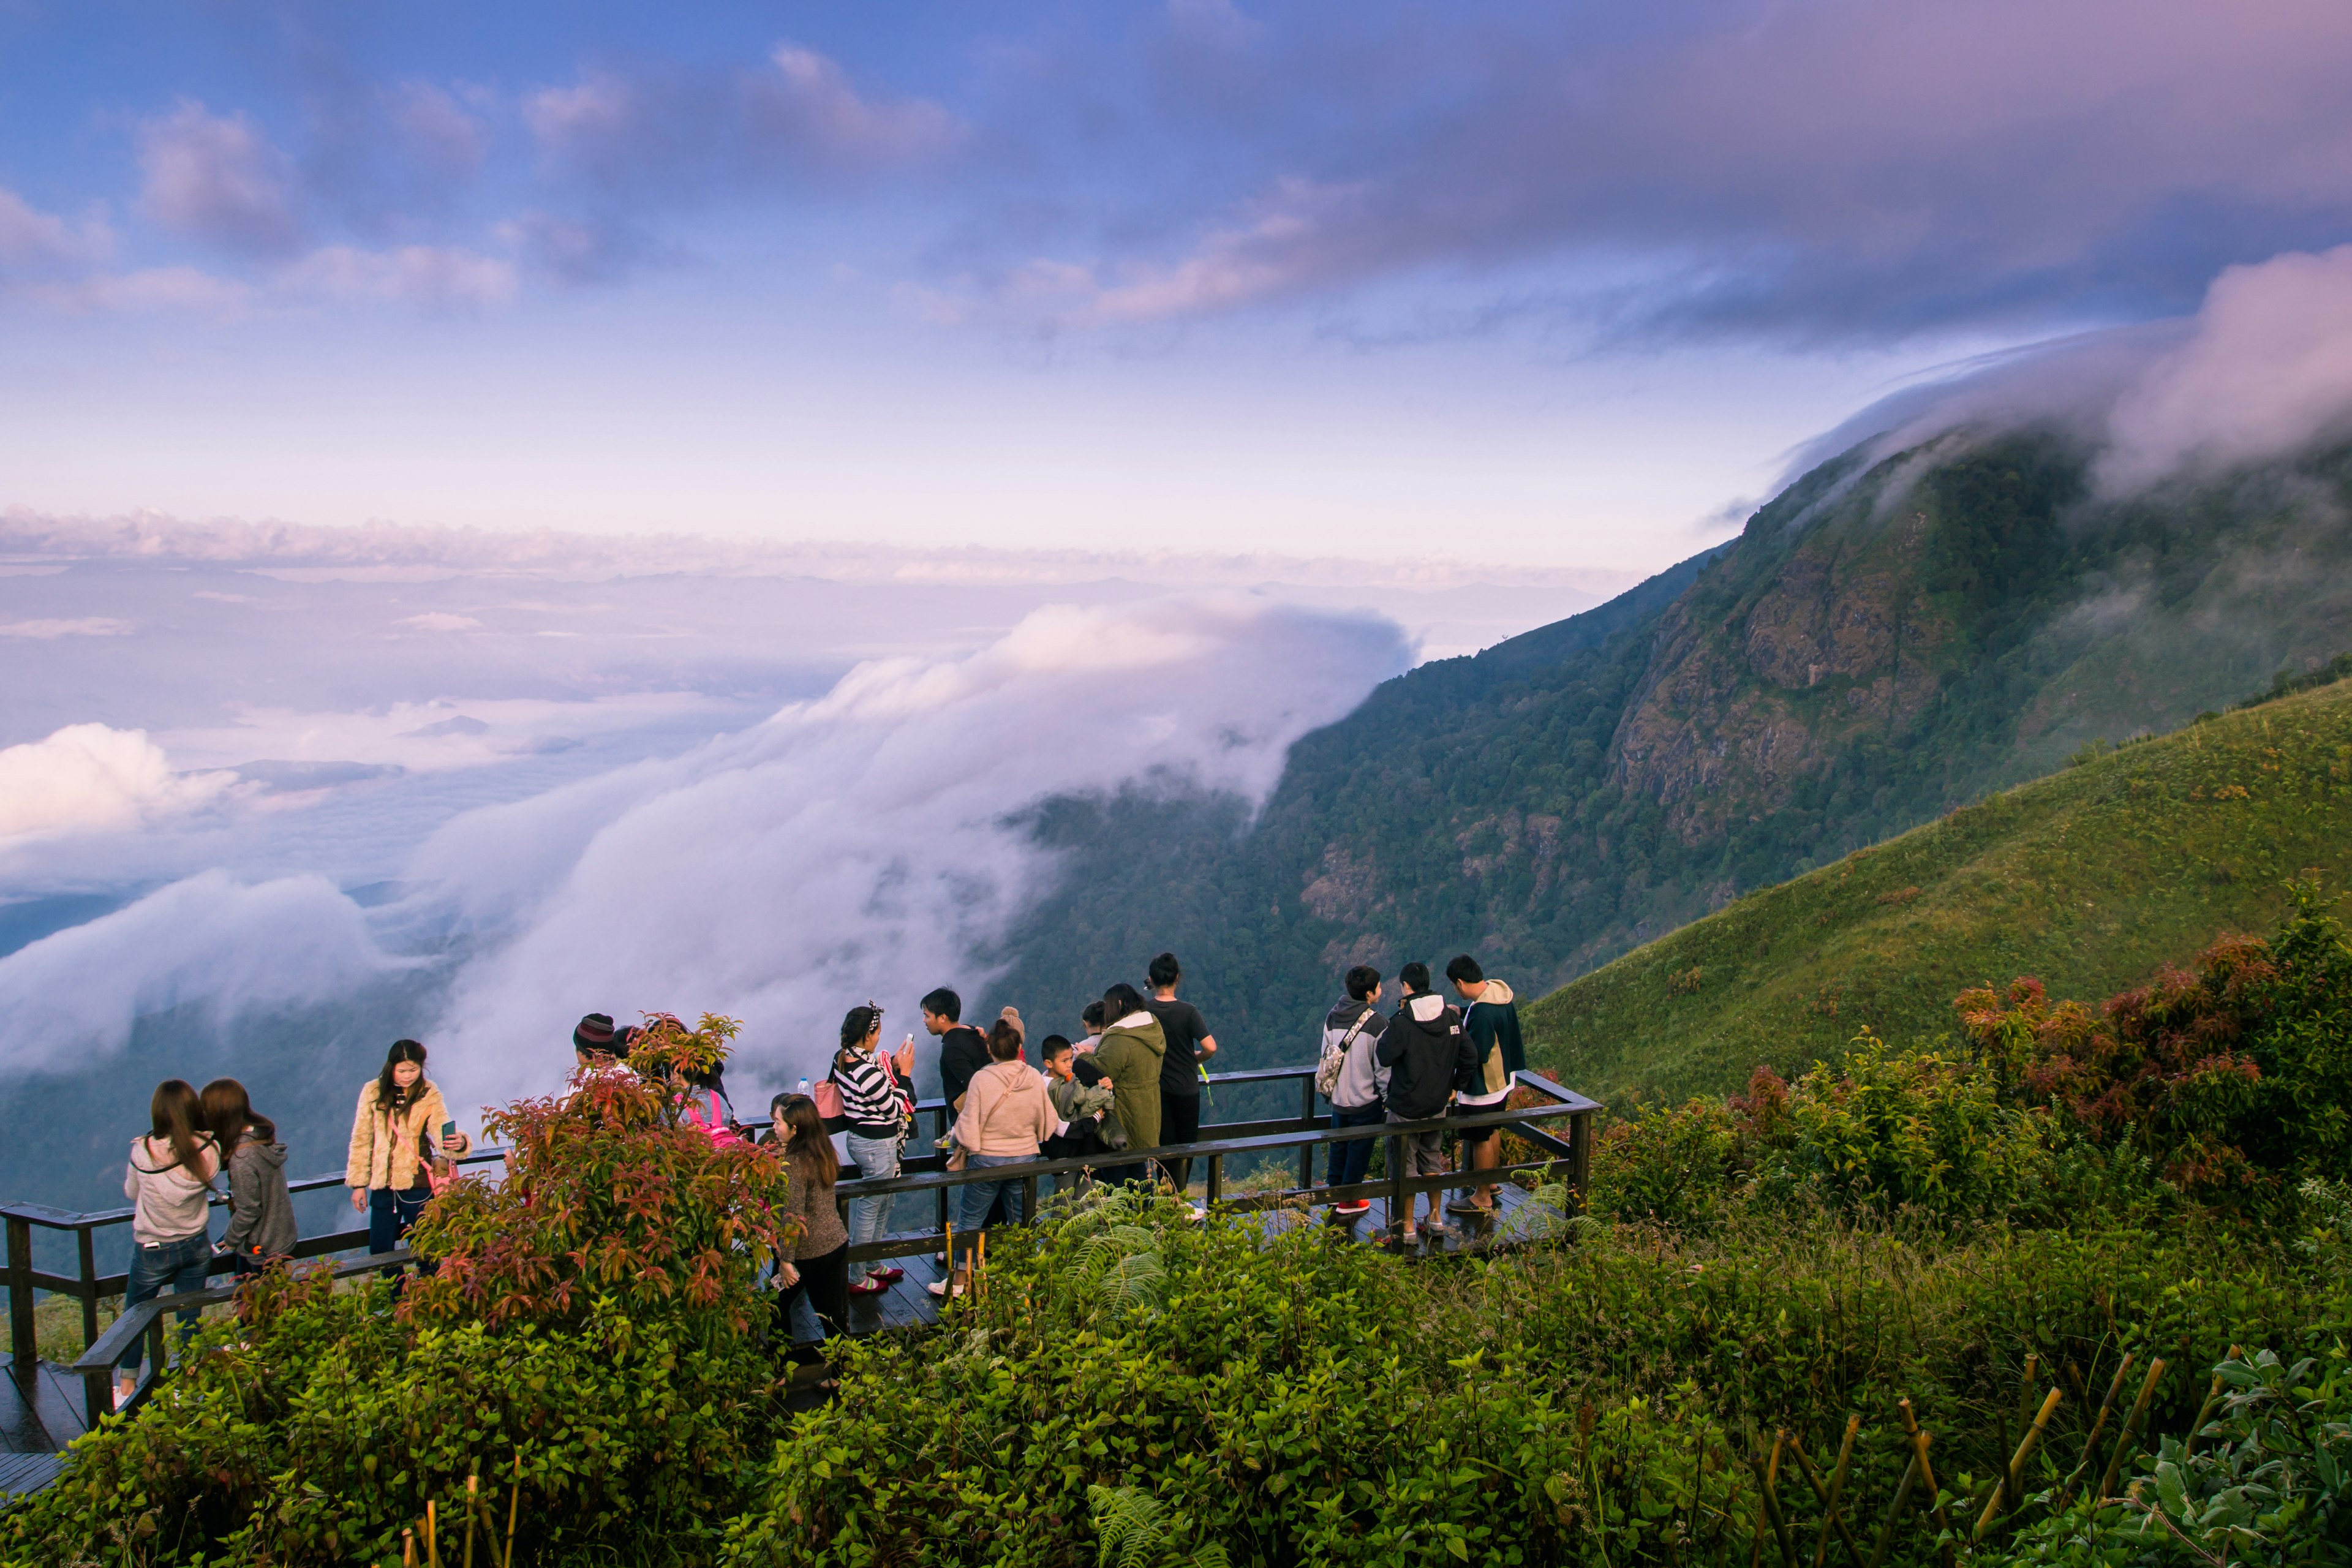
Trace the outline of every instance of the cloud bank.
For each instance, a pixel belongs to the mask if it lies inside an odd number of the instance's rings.
[[[167,754],[139,731],[117,731],[99,722],[63,727],[41,741],[0,749],[0,840],[40,835],[126,829],[200,808],[217,800],[237,782],[235,773],[222,772],[184,773],[173,771]]]
[[[2193,317],[2074,337],[1961,367],[1960,374],[1902,390],[1863,411],[1796,453],[1787,478],[1873,437],[1880,453],[1900,450],[1955,431],[2040,426],[2065,429],[2095,451],[2094,480],[2105,495],[2127,495],[2178,477],[2201,477],[2301,452],[2352,435],[2352,245],[2319,253],[2289,253],[2221,272]]]
[[[475,1099],[522,1091],[561,1071],[563,1031],[582,1011],[718,1010],[745,1018],[744,1076],[773,1081],[817,1063],[845,1007],[875,995],[911,1026],[914,1000],[935,984],[953,984],[976,1001],[986,992],[988,948],[1055,869],[1031,844],[1020,813],[1045,796],[1142,782],[1264,797],[1297,734],[1339,717],[1410,657],[1393,626],[1215,596],[1097,609],[1045,607],[987,647],[960,659],[883,659],[857,667],[824,698],[786,707],[763,724],[688,754],[458,819],[418,853],[408,879],[432,891],[425,910],[455,910],[490,951],[458,973],[439,1036],[451,1079]],[[1148,853],[1139,846],[1135,883],[1105,898],[1150,897]]]

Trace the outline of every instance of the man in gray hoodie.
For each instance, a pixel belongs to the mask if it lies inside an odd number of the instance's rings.
[[[1329,1092],[1334,1130],[1381,1123],[1384,1115],[1376,1053],[1383,1025],[1376,1007],[1383,990],[1381,974],[1368,965],[1356,965],[1345,976],[1346,997],[1328,1011],[1323,1025],[1324,1049],[1341,1053],[1340,1071]],[[1366,1179],[1375,1139],[1366,1138],[1328,1145],[1326,1184],[1336,1187],[1360,1184]],[[1335,1220],[1350,1221],[1370,1211],[1370,1199],[1360,1197],[1333,1203],[1330,1214]]]

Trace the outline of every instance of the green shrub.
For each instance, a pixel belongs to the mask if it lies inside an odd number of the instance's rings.
[[[677,1121],[676,1101],[643,1079],[612,1076],[558,1100],[520,1102],[488,1119],[517,1152],[504,1184],[462,1180],[429,1204],[410,1241],[439,1266],[435,1276],[338,1293],[326,1278],[271,1270],[239,1291],[236,1317],[206,1324],[177,1374],[131,1418],[110,1420],[74,1445],[62,1480],[0,1522],[6,1563],[143,1564],[230,1560],[290,1564],[397,1561],[402,1533],[435,1501],[447,1528],[462,1531],[467,1478],[479,1474],[486,1510],[500,1529],[515,1506],[521,1561],[562,1560],[619,1551],[656,1561],[696,1558],[748,1492],[783,1410],[759,1331],[769,1310],[753,1287],[758,1265],[793,1240],[782,1163],[750,1146],[725,1148]],[[659,1020],[634,1061],[652,1069],[723,1050],[728,1021],[706,1018],[698,1030]]]

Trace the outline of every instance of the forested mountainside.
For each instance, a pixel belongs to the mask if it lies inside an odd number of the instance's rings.
[[[998,953],[1011,995],[1076,1004],[1166,946],[1184,956],[1192,995],[1234,1051],[1221,1065],[1306,1060],[1315,1022],[1349,963],[1437,962],[1467,948],[1530,998],[1713,910],[2019,781],[2051,772],[2085,743],[2167,730],[2352,646],[2352,448],[2113,501],[2092,494],[2086,452],[2055,435],[1939,441],[1876,460],[1851,452],[1809,473],[1754,515],[1739,537],[1593,610],[1465,658],[1431,663],[1382,685],[1349,717],[1300,741],[1264,811],[1171,786],[1047,803],[1034,816],[1038,839],[1064,852],[1069,875]]]

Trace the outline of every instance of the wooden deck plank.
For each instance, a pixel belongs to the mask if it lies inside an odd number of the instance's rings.
[[[63,1467],[64,1458],[61,1454],[42,1452],[0,1452],[0,1497],[13,1497],[40,1490],[57,1479]]]

